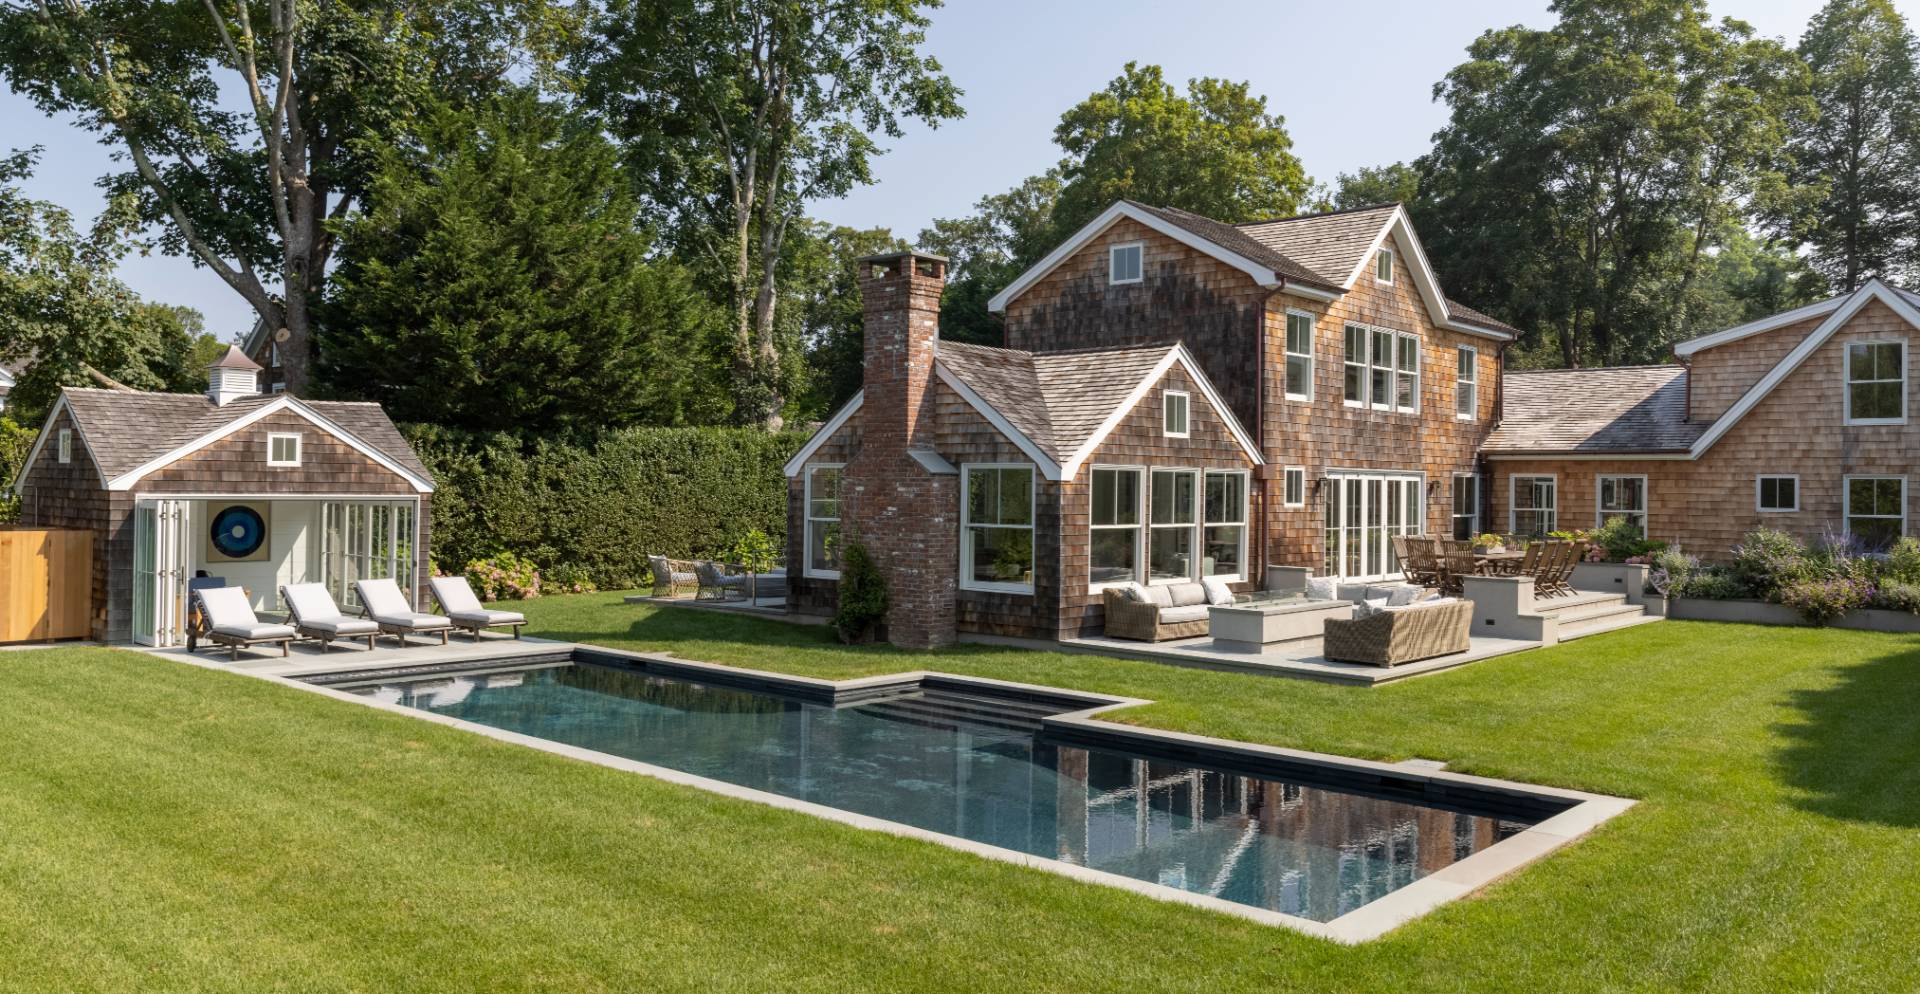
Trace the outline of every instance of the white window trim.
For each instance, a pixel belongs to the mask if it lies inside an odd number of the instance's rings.
[[[971,525],[968,514],[970,503],[968,499],[970,476],[974,471],[1017,469],[1029,471],[1033,476],[1029,491],[1029,506],[1028,525],[991,525],[986,527],[1027,530],[1031,537],[1031,550],[1035,558],[1034,568],[1037,575],[1038,536],[1035,521],[1039,484],[1043,478],[1037,466],[1029,462],[962,464],[961,469],[960,492],[960,529],[958,575],[958,584],[961,589],[973,591],[1033,594],[1036,588],[1031,584],[970,580],[968,567],[971,562]]]
[[[1167,585],[1197,581],[1198,575],[1204,517],[1204,471],[1196,467],[1152,466],[1147,474],[1148,490],[1146,513],[1143,519],[1146,537],[1142,567],[1148,585]],[[1153,477],[1159,473],[1184,474],[1193,478],[1193,522],[1156,525],[1152,519],[1153,504],[1152,499]],[[1157,530],[1174,530],[1182,528],[1189,530],[1192,543],[1188,576],[1181,578],[1154,579],[1150,562],[1153,532]]]
[[[1424,378],[1424,340],[1417,333],[1355,322],[1344,322],[1341,345],[1342,391],[1343,405],[1350,408],[1372,410],[1390,414],[1409,414],[1417,416],[1421,413]],[[1349,327],[1362,330],[1365,343],[1362,362],[1356,363],[1348,359],[1346,352],[1346,331]],[[1349,366],[1360,369],[1362,397],[1357,400],[1345,396],[1345,373]],[[1385,367],[1374,363],[1374,345],[1375,335],[1388,335],[1391,342]],[[1398,365],[1402,341],[1414,342],[1414,369],[1404,372]],[[1412,406],[1400,406],[1397,402],[1399,380],[1409,378],[1413,381]],[[1388,373],[1385,400],[1373,395],[1373,373],[1383,369]]]
[[[267,440],[267,457],[266,464],[270,467],[295,468],[301,465],[303,454],[302,434],[293,432],[279,433],[268,433]],[[289,460],[279,460],[274,457],[275,442],[282,439],[291,439],[293,444],[293,458]]]
[[[1767,514],[1776,513],[1797,513],[1800,509],[1800,477],[1795,474],[1760,474],[1755,477],[1755,508],[1757,513]],[[1762,483],[1768,480],[1789,480],[1793,481],[1794,501],[1791,507],[1765,507],[1762,498]]]
[[[1470,356],[1468,368],[1474,373],[1471,380],[1458,379],[1458,366],[1456,366],[1455,419],[1461,421],[1477,421],[1479,407],[1478,348],[1471,346],[1456,346],[1456,365],[1462,354]],[[1471,392],[1472,400],[1469,413],[1460,413],[1459,408],[1463,388]]]
[[[1421,409],[1424,378],[1424,343],[1416,333],[1396,332],[1394,360],[1393,397],[1395,412],[1418,415]],[[1399,383],[1401,379],[1410,375],[1412,379],[1411,407],[1398,406]],[[1411,342],[1413,347],[1414,366],[1410,374],[1399,366],[1400,350],[1407,342]]]
[[[1908,512],[1907,507],[1908,497],[1907,476],[1892,474],[1853,474],[1842,476],[1842,532],[1851,536],[1850,520],[1855,516],[1851,510],[1851,482],[1858,480],[1896,480],[1900,482],[1899,517],[1899,535],[1904,537],[1908,534],[1906,525]],[[1885,520],[1892,520],[1891,516],[1865,515],[1857,516]]]
[[[1302,508],[1306,506],[1307,500],[1307,489],[1306,468],[1302,466],[1284,466],[1282,470],[1281,483],[1281,507],[1286,508]],[[1296,502],[1286,501],[1287,477],[1297,473],[1301,479],[1300,500]]]
[[[1238,559],[1244,569],[1247,565],[1249,534],[1252,526],[1251,515],[1251,481],[1249,471],[1237,469],[1203,469],[1197,499],[1196,514],[1198,531],[1194,560],[1196,579],[1202,578],[1198,572],[1205,560],[1206,528],[1216,525],[1206,517],[1206,480],[1209,475],[1237,476],[1241,479],[1242,516],[1239,521],[1219,522],[1218,527],[1240,527]],[[1242,582],[1248,579],[1247,573],[1213,573],[1212,577],[1229,583]]]
[[[838,580],[842,574],[837,570],[815,569],[811,562],[811,532],[815,521],[839,523],[843,520],[837,516],[832,519],[815,519],[811,513],[814,473],[818,470],[844,470],[844,464],[840,463],[807,464],[803,471],[803,529],[801,554],[803,575],[808,578]]]
[[[1356,409],[1364,409],[1367,405],[1371,371],[1370,359],[1372,339],[1372,332],[1368,326],[1354,322],[1345,322],[1342,326],[1341,359],[1342,369],[1342,401],[1344,406]],[[1345,385],[1348,367],[1357,367],[1359,371],[1360,395],[1357,399],[1347,395]],[[1349,336],[1353,330],[1358,330],[1362,337],[1362,349],[1359,363],[1354,362],[1348,354]]]
[[[1191,438],[1192,398],[1187,391],[1165,390],[1162,396],[1162,425],[1164,438]],[[1181,399],[1184,430],[1176,432],[1166,428],[1171,401],[1176,397]]]
[[[63,428],[58,431],[56,452],[57,462],[61,464],[70,464],[72,460],[72,429]]]
[[[1110,245],[1109,250],[1109,285],[1125,285],[1142,283],[1144,279],[1144,242],[1138,241]],[[1115,277],[1115,262],[1119,254],[1129,249],[1139,249],[1140,257],[1139,275],[1129,279],[1119,279]]]
[[[1640,480],[1643,503],[1648,505],[1636,512],[1623,511],[1617,510],[1610,513],[1616,516],[1624,516],[1631,513],[1638,513],[1645,521],[1642,527],[1643,538],[1650,529],[1650,514],[1651,494],[1647,476],[1638,474],[1598,474],[1595,478],[1595,529],[1603,526],[1609,513],[1601,508],[1601,499],[1605,480]],[[1558,489],[1556,482],[1556,506],[1557,504]]]
[[[1898,339],[1876,339],[1872,340],[1846,341],[1842,352],[1842,373],[1844,424],[1850,426],[1900,425],[1907,423],[1909,380],[1909,351],[1906,341]],[[1896,418],[1854,418],[1852,411],[1852,387],[1856,381],[1851,378],[1851,348],[1856,345],[1870,346],[1879,345],[1897,345],[1901,350],[1900,390],[1901,414]],[[1858,382],[1870,383],[1887,381],[1867,380]]]
[[[1372,263],[1374,279],[1377,285],[1391,286],[1394,284],[1393,273],[1394,251],[1391,247],[1382,246],[1377,250]],[[1380,263],[1383,258],[1387,261],[1387,277],[1382,279],[1379,275]]]
[[[1451,476],[1448,496],[1449,502],[1448,528],[1451,533],[1454,518],[1471,517],[1473,524],[1470,535],[1477,535],[1482,533],[1481,511],[1483,478],[1479,473],[1455,473]],[[1460,513],[1457,501],[1457,482],[1461,479],[1470,479],[1474,481],[1473,507],[1464,515]],[[1557,502],[1557,484],[1556,486],[1556,504]]]
[[[1546,479],[1552,481],[1554,488],[1554,530],[1558,530],[1558,509],[1560,488],[1557,474],[1543,473],[1521,473],[1509,475],[1509,523],[1507,531],[1512,535],[1518,535],[1517,520],[1517,484],[1520,479]]]
[[[1112,587],[1120,587],[1139,582],[1145,569],[1147,516],[1148,512],[1147,500],[1150,477],[1148,468],[1143,465],[1101,465],[1090,466],[1091,472],[1108,471],[1139,473],[1136,489],[1136,523],[1132,525],[1098,525],[1094,523],[1092,512],[1093,491],[1092,476],[1088,476],[1089,538],[1087,585],[1090,592],[1099,592]],[[1124,529],[1134,532],[1134,575],[1132,579],[1096,583],[1091,580],[1091,534],[1096,531],[1119,531]]]
[[[1310,312],[1289,308],[1285,312],[1282,340],[1283,350],[1283,371],[1288,366],[1286,361],[1296,356],[1305,357],[1307,372],[1304,392],[1298,392],[1291,376],[1287,377],[1284,394],[1286,400],[1311,402],[1314,398],[1314,383],[1317,373],[1314,348],[1317,335],[1317,319]],[[1291,324],[1294,317],[1304,318],[1308,323],[1307,342],[1307,351],[1303,353],[1291,351]]]

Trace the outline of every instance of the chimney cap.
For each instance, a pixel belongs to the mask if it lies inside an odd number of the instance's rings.
[[[856,258],[856,263],[885,262],[905,258],[933,261],[944,263],[950,262],[948,257],[938,254],[914,250],[907,250],[883,253]]]
[[[236,346],[230,345],[225,353],[207,368],[212,369],[232,369],[254,371],[260,371],[264,368],[248,357]]]

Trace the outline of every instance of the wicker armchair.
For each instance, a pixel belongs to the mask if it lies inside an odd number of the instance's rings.
[[[726,600],[736,596],[743,598],[747,596],[749,577],[743,572],[733,572],[731,567],[717,562],[702,560],[694,563],[697,580],[696,600],[703,599]]]
[[[1137,600],[1125,589],[1111,588],[1104,591],[1105,622],[1104,631],[1107,636],[1155,642],[1179,638],[1203,636],[1210,632],[1210,618],[1203,610],[1197,620],[1163,621],[1161,615],[1164,610],[1176,610]]]
[[[654,584],[653,589],[654,596],[676,596],[680,589],[697,589],[699,585],[694,562],[674,560],[661,556],[648,556]]]
[[[1329,660],[1389,667],[1468,650],[1474,606],[1470,601],[1454,600],[1447,603],[1382,611],[1361,619],[1343,621],[1331,619],[1324,623],[1323,655]]]

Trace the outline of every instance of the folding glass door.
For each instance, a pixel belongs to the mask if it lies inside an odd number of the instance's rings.
[[[341,607],[356,610],[361,606],[353,582],[363,579],[392,578],[412,598],[414,581],[415,508],[411,503],[377,502],[326,502],[322,516],[322,580]]]
[[[138,644],[166,647],[185,643],[185,583],[188,570],[187,535],[188,503],[176,500],[138,500],[133,511],[133,613],[130,637]]]
[[[1400,566],[1391,541],[1393,536],[1422,534],[1425,526],[1422,511],[1422,479],[1411,474],[1335,473],[1325,480],[1325,575],[1366,581],[1400,574]]]

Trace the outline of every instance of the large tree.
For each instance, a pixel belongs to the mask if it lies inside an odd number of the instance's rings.
[[[919,248],[949,257],[949,283],[942,301],[941,335],[955,340],[997,345],[1002,341],[1002,328],[986,307],[991,297],[1049,251],[1057,241],[1053,216],[1062,185],[1060,173],[1056,169],[1028,179],[1007,192],[982,197],[975,205],[975,213],[965,218],[937,219],[918,234]]]
[[[335,243],[329,224],[346,215],[363,191],[364,169],[355,152],[365,140],[402,126],[425,94],[487,92],[524,63],[525,42],[550,40],[561,23],[534,0],[450,0],[428,4],[386,0],[0,0],[0,75],[47,114],[67,114],[114,149],[132,169],[103,181],[110,189],[136,195],[145,219],[162,227],[162,247],[210,269],[251,306],[265,326],[282,331],[289,390],[305,389],[313,317]]]
[[[1728,230],[1774,208],[1784,190],[1788,121],[1805,107],[1806,69],[1791,53],[1737,21],[1711,22],[1703,0],[1560,0],[1552,8],[1560,20],[1546,31],[1515,26],[1485,33],[1470,46],[1470,60],[1451,71],[1434,92],[1452,111],[1422,167],[1422,203],[1417,211],[1434,260],[1451,290],[1543,335],[1525,347],[1554,346],[1558,364],[1572,366],[1655,360],[1671,341],[1701,331],[1700,284]]]
[[[344,249],[321,326],[320,374],[329,393],[378,400],[398,419],[525,435],[628,425],[716,423],[728,415],[724,364],[724,313],[699,292],[685,266],[653,255],[650,238],[638,225],[639,206],[619,165],[620,152],[589,123],[523,92],[473,108],[441,108],[424,115],[413,136],[372,149],[368,207],[343,222]]]
[[[1167,82],[1160,67],[1129,62],[1108,86],[1067,111],[1055,131],[1055,141],[1067,155],[1062,164],[1064,182],[1054,213],[1055,233],[1061,236],[1078,228],[1120,198],[1189,210],[1221,221],[1236,222],[1296,214],[1311,185],[1296,156],[1282,117],[1268,112],[1266,97],[1252,94],[1248,83],[1206,78],[1190,80],[1184,95]]]
[[[884,228],[857,229],[804,220],[794,232],[783,274],[783,291],[792,302],[785,310],[797,316],[805,351],[807,379],[791,405],[798,417],[815,420],[832,414],[862,387],[864,364],[863,300],[858,283],[859,258],[907,249],[906,243]],[[941,336],[949,337],[943,323]]]
[[[960,115],[959,90],[922,48],[928,11],[940,0],[613,0],[603,5],[582,64],[587,96],[629,148],[646,196],[667,221],[685,251],[700,257],[720,276],[733,307],[734,410],[741,421],[779,425],[788,387],[779,323],[779,272],[789,234],[809,200],[836,197],[872,180],[871,161],[881,152],[876,135],[898,136],[909,118],[932,125]]]
[[[1890,0],[1832,0],[1814,17],[1797,50],[1810,68],[1816,113],[1800,114],[1791,144],[1797,160],[1794,178],[1810,195],[1806,209],[1788,214],[1785,229],[1810,246],[1812,263],[1840,290],[1852,290],[1871,277],[1902,279],[1912,275],[1920,256],[1920,79],[1914,35]]]

